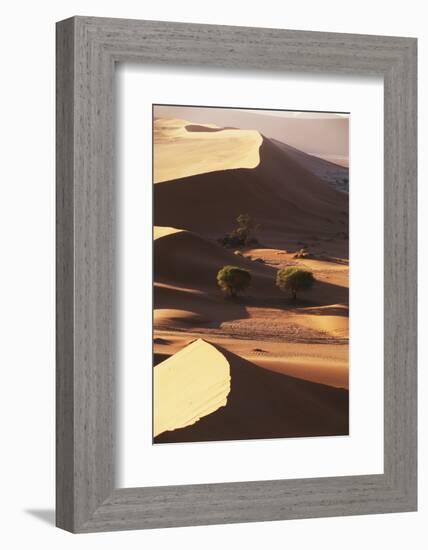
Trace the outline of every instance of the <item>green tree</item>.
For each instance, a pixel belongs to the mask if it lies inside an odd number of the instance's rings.
[[[224,246],[231,247],[241,247],[251,243],[252,244],[257,244],[258,242],[255,237],[255,233],[259,227],[258,225],[249,214],[240,214],[236,219],[238,225],[236,229],[227,234],[218,241]]]
[[[277,272],[276,281],[276,285],[283,291],[289,290],[294,300],[297,298],[297,292],[308,290],[313,286],[315,280],[312,272],[298,267],[288,267],[281,269]]]
[[[250,285],[251,279],[251,275],[249,271],[233,266],[228,265],[221,268],[217,274],[217,283],[220,288],[232,297],[236,296],[238,292],[245,290]]]
[[[258,224],[253,220],[249,214],[240,214],[237,218],[238,227],[234,231],[231,236],[235,236],[245,245],[249,241],[254,233],[258,228]]]

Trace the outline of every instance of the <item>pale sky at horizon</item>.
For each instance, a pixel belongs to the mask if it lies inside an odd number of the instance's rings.
[[[238,111],[243,111],[256,114],[261,114],[269,116],[285,118],[299,118],[314,119],[345,118],[349,118],[349,113],[332,113],[328,112],[308,111],[299,111],[275,110],[241,109],[232,109]]]
[[[175,105],[155,105],[155,110],[161,110],[166,107],[168,110],[172,110],[176,109],[178,112],[183,109],[187,110],[189,109],[206,110],[208,111],[212,109],[217,111],[221,110],[239,112],[244,112],[259,115],[271,116],[275,118],[312,119],[349,119],[350,113],[340,113],[316,111],[303,111],[283,110],[251,109],[227,107],[223,107]]]

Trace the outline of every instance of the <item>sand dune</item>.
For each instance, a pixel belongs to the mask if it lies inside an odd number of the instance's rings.
[[[332,115],[328,116],[323,113],[308,113],[303,117],[295,117],[291,112],[265,111],[255,111],[239,109],[203,108],[172,106],[155,106],[155,116],[160,117],[189,119],[194,123],[213,123],[209,125],[220,127],[231,126],[243,129],[257,129],[267,137],[279,140],[310,154],[319,155],[347,157],[349,149],[349,118]]]
[[[155,329],[167,329],[171,327],[186,329],[190,329],[193,327],[199,327],[203,326],[211,321],[211,317],[204,316],[188,309],[186,310],[174,308],[167,309],[165,308],[157,308],[154,312],[154,320],[153,320]],[[187,308],[192,308],[193,304],[192,302],[186,302]]]
[[[295,342],[290,339],[270,340],[251,338],[251,340],[232,337],[226,337],[219,331],[212,330],[201,335],[198,330],[192,330],[192,326],[183,331],[155,331],[160,337],[155,340],[156,357],[163,357],[155,362],[163,360],[179,351],[196,339],[201,337],[208,340],[213,344],[220,346],[249,361],[255,365],[292,377],[339,388],[349,389],[348,356],[348,345],[330,343],[327,339],[325,343],[317,343],[310,339],[305,342]]]
[[[347,211],[349,197],[335,189],[296,160],[293,155],[264,137],[258,152],[261,160],[252,168],[244,168],[236,166],[232,169],[218,169],[216,155],[210,155],[209,160],[204,159],[197,146],[200,136],[205,136],[202,141],[209,139],[212,145],[214,135],[220,144],[223,131],[236,135],[240,130],[227,130],[211,133],[192,133],[197,136],[190,150],[201,160],[190,167],[195,175],[173,179],[154,187],[154,217],[156,225],[180,227],[206,235],[222,236],[219,230],[230,231],[235,225],[236,217],[243,212],[250,214],[261,224],[261,236],[267,240],[271,232],[309,234],[334,234],[344,229],[343,213]],[[180,137],[171,145],[168,159],[164,158],[161,164],[177,176],[181,166]],[[237,165],[244,163],[234,158]],[[187,138],[182,140],[187,143]]]
[[[216,289],[216,273],[225,265],[234,265],[249,270],[253,276],[251,286],[252,292],[268,288],[272,290],[272,280],[274,276],[274,271],[268,267],[238,255],[216,243],[206,239],[190,231],[185,231],[172,228],[155,226],[154,278],[156,282],[167,283],[171,282],[177,287],[197,289]],[[274,290],[274,294],[280,294]]]
[[[154,331],[165,331],[173,330],[181,332],[189,332],[197,330],[218,330],[226,322],[230,322],[248,317],[248,313],[244,304],[240,301],[225,300],[219,289],[213,285],[211,292],[196,293],[169,285],[164,285],[160,283],[155,283],[154,294],[155,311],[154,316]]]
[[[207,360],[212,348],[225,358],[230,370],[230,390],[226,403],[189,426],[160,433],[155,439],[155,443],[242,439],[339,435],[348,433],[348,391],[300,380],[259,367],[219,346],[204,344],[202,358],[207,352]],[[180,377],[178,368],[177,375],[174,379],[175,395],[180,395],[187,392],[188,379]],[[218,403],[214,389],[204,389],[204,402],[212,392],[214,402]],[[161,368],[166,362],[155,367],[154,372]],[[173,361],[177,354],[167,361]],[[174,424],[181,425],[181,420]],[[193,409],[188,406],[185,411]],[[196,364],[192,370],[198,369]],[[164,423],[162,428],[168,424]]]
[[[163,237],[166,237],[173,234],[182,232],[184,230],[172,227],[166,227],[154,226],[153,231],[153,237],[155,241]]]
[[[337,156],[324,156],[321,158],[304,152],[289,145],[276,140],[272,140],[278,147],[283,150],[303,166],[317,176],[333,185],[337,190],[347,192],[349,191],[349,177],[348,158]]]
[[[322,154],[318,154],[317,156],[320,160],[324,160],[327,162],[332,163],[340,167],[347,169],[349,169],[349,157],[344,155]]]
[[[338,388],[349,389],[349,376],[348,367],[349,359],[347,346],[340,346],[336,345],[334,350],[331,346],[325,344],[318,346],[317,353],[315,352],[316,344],[300,344],[297,349],[297,344],[282,345],[280,353],[276,356],[274,352],[265,356],[260,356],[253,359],[254,364],[276,372],[292,377]],[[292,346],[294,346],[294,354]]]
[[[230,389],[230,370],[228,360],[213,345],[199,339],[156,366],[153,377],[154,405],[154,422],[153,431],[155,437],[166,431],[185,427],[193,424],[203,417],[212,413],[226,405]]]
[[[187,330],[197,327],[218,327],[225,322],[248,317],[246,305],[242,300],[231,301],[225,299],[224,293],[217,287],[216,274],[225,265],[233,265],[249,270],[252,276],[252,280],[249,290],[252,296],[276,296],[278,300],[282,293],[273,285],[275,271],[264,265],[236,255],[232,251],[189,231],[178,231],[173,228],[156,228],[154,233],[158,236],[154,243],[154,326],[156,330]]]
[[[272,256],[269,250],[256,249],[257,257],[266,258],[266,263],[251,261],[250,257],[236,256],[229,250],[190,231],[179,231],[174,228],[155,227],[154,277],[155,281],[154,302],[155,307],[154,324],[156,330],[185,330],[222,328],[223,333],[235,338],[255,337],[291,341],[313,339],[317,341],[326,337],[347,338],[348,322],[347,266],[327,264],[316,260],[292,260],[293,254],[282,254],[278,268],[287,263],[291,263],[309,267],[314,273],[317,280],[313,289],[305,293],[298,305],[294,304],[274,285],[276,270],[267,263]],[[216,274],[221,267],[229,264],[247,269],[252,275],[251,285],[243,297],[236,301],[225,300],[224,295],[216,285]]]
[[[162,118],[154,120],[154,183],[158,183],[208,172],[231,169],[256,167],[260,163],[259,148],[262,142],[262,138],[259,132],[252,130],[223,129],[210,125],[200,126],[196,126],[187,121],[176,119],[166,119]]]
[[[348,338],[349,330],[348,307],[341,305],[333,305],[314,308],[302,308],[292,316],[291,322],[295,322],[299,325],[324,333],[334,336],[344,338]]]

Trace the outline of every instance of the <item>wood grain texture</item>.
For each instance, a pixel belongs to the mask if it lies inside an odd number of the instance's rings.
[[[74,351],[73,347],[74,321],[73,303],[74,289],[73,271],[74,261],[74,248],[73,237],[74,215],[73,207],[74,201],[74,172],[73,168],[74,154],[74,112],[73,101],[74,79],[74,23],[58,26],[56,45],[57,65],[62,68],[56,72],[57,107],[56,112],[56,291],[56,467],[56,517],[57,525],[65,529],[72,530],[74,523],[74,438],[73,433],[74,411]]]
[[[416,39],[406,38],[326,33],[143,21],[76,17],[57,24],[57,525],[72,532],[84,532],[288,519],[294,518],[411,511],[416,509],[417,480],[416,425],[416,49]],[[115,394],[115,209],[113,103],[115,61],[147,64],[180,65],[226,70],[279,73],[287,71],[383,75],[385,92],[385,380],[384,475],[124,489],[114,488],[115,434],[114,406]]]

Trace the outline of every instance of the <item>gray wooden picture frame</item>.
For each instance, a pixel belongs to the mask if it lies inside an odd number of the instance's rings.
[[[416,38],[359,35],[83,17],[74,17],[57,23],[57,399],[56,492],[57,526],[73,532],[85,532],[260,521],[361,514],[414,511],[417,507],[416,254],[417,69]],[[115,210],[114,153],[114,71],[116,62],[197,66],[264,71],[334,72],[339,74],[380,75],[384,80],[384,249],[385,253],[384,370],[384,473],[378,475],[118,489],[114,484],[115,452],[115,325]]]

